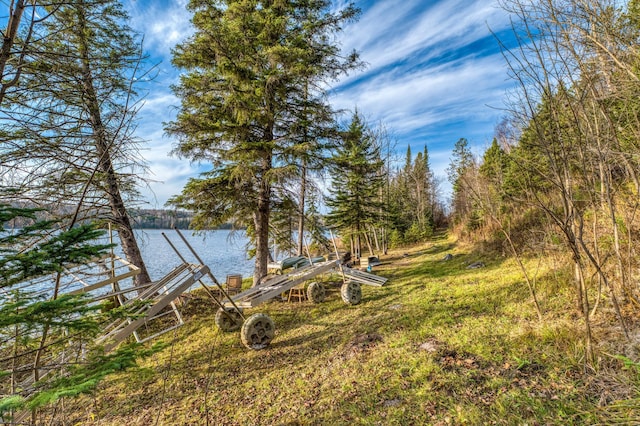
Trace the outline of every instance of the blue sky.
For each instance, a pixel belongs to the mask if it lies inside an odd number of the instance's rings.
[[[383,124],[393,140],[399,157],[403,162],[408,144],[414,154],[427,145],[434,173],[443,178],[442,190],[445,196],[448,191],[445,174],[453,146],[460,137],[467,138],[475,153],[480,155],[491,142],[496,124],[504,114],[502,110],[507,90],[512,84],[508,79],[506,65],[491,31],[506,37],[510,25],[508,15],[492,0],[370,0],[354,2],[363,11],[359,20],[345,27],[339,38],[345,51],[356,49],[367,64],[364,70],[356,71],[332,85],[330,101],[335,109],[358,110],[372,124]],[[150,191],[144,191],[151,208],[162,208],[167,198],[180,192],[189,177],[196,177],[203,167],[168,155],[175,141],[163,135],[162,122],[173,120],[179,100],[173,96],[169,86],[176,82],[179,74],[171,65],[171,48],[190,34],[190,15],[186,9],[186,0],[133,0],[125,3],[131,18],[131,26],[144,35],[144,45],[151,62],[159,62],[158,76],[149,86],[145,104],[139,113],[138,135],[147,142],[142,153],[148,163],[151,180]]]

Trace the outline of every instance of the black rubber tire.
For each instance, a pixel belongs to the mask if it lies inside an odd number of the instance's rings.
[[[348,304],[352,305],[356,305],[360,303],[362,299],[362,292],[360,284],[353,281],[348,281],[341,286],[341,296],[343,301]]]
[[[311,302],[316,304],[321,303],[325,300],[326,295],[326,291],[325,287],[322,283],[316,282],[311,282],[307,288],[307,297]]]
[[[257,350],[263,349],[268,346],[275,335],[275,326],[273,320],[267,315],[262,313],[258,313],[248,317],[242,326],[241,333],[241,341],[248,349]]]
[[[215,316],[215,324],[224,332],[230,332],[238,330],[242,325],[242,317],[240,313],[233,308],[226,308],[226,315],[222,308],[219,308]]]

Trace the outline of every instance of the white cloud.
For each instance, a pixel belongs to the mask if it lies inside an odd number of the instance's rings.
[[[167,157],[162,161],[154,161],[153,174],[150,178],[149,188],[143,190],[146,200],[150,202],[149,208],[162,208],[167,200],[172,196],[180,194],[182,190],[189,178],[198,176],[199,170],[188,162],[182,160],[172,159]]]
[[[144,35],[145,48],[163,57],[170,59],[170,49],[194,32],[190,23],[191,14],[186,9],[187,0],[155,0],[140,2],[128,2],[128,10],[131,20],[131,26]]]
[[[165,86],[159,90],[149,94],[144,100],[144,104],[141,109],[141,113],[146,118],[152,119],[154,124],[160,125],[164,120],[164,122],[172,120],[175,116],[176,108],[180,102],[178,98]]]
[[[499,106],[507,85],[507,72],[496,43],[491,42],[490,30],[499,31],[508,27],[508,15],[492,1],[482,0],[375,0],[357,22],[348,25],[339,37],[345,50],[357,49],[369,66],[362,72],[354,72],[337,84],[330,98],[335,108],[352,109],[356,107],[370,120],[383,122],[397,136],[400,155],[409,143],[418,150],[427,142],[434,173],[443,175],[449,160],[451,147],[459,137],[467,137],[471,143],[485,146],[500,113],[486,105]],[[168,156],[175,142],[163,134],[162,123],[173,120],[179,100],[168,90],[179,74],[171,65],[170,49],[192,33],[190,14],[186,9],[186,0],[128,1],[132,27],[145,35],[145,47],[150,53],[152,60],[161,60],[160,73],[150,87],[148,96],[140,113],[139,135],[149,143],[143,153],[149,164],[153,179],[158,181],[150,185],[156,196],[147,196],[154,206],[162,207],[168,197],[180,193],[188,178],[198,176],[200,168],[186,160]],[[347,4],[345,0],[334,0],[334,6]]]
[[[393,73],[380,73],[354,88],[337,92],[333,99],[337,107],[349,109],[356,106],[376,120],[382,120],[402,134],[410,133],[412,129],[432,125],[454,118],[478,119],[483,116],[496,114],[485,104],[497,101],[504,90],[504,70],[500,55],[494,55],[481,58],[467,58],[453,63],[432,67],[426,67],[413,73],[398,76]]]
[[[471,2],[467,0],[453,0],[436,2],[432,7],[425,7],[422,0],[414,0],[402,2],[381,1],[368,10],[361,20],[350,25],[345,31],[343,37],[345,50],[355,49],[361,53],[362,57],[370,66],[369,73],[374,73],[391,64],[401,61],[418,61],[423,62],[429,57],[437,57],[443,50],[454,51],[467,45],[476,40],[489,36],[488,25],[496,29],[503,28],[508,22],[506,14],[491,3],[481,0]]]

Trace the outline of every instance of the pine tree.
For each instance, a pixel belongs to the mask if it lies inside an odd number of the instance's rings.
[[[499,145],[496,138],[494,138],[490,147],[484,152],[482,163],[479,169],[480,174],[493,183],[497,183],[502,180],[507,167],[508,166],[506,153],[504,151]]]
[[[462,178],[467,169],[473,164],[473,156],[470,151],[469,144],[466,138],[461,138],[455,143],[451,160],[447,171],[449,180],[453,187],[454,194],[459,190],[462,184]]]
[[[269,252],[269,234],[272,203],[282,189],[281,184],[301,176],[303,189],[310,154],[317,151],[317,137],[327,120],[328,108],[319,92],[310,92],[322,81],[343,71],[336,48],[327,42],[332,33],[339,30],[341,23],[355,15],[356,11],[352,6],[336,13],[327,12],[330,2],[323,0],[283,1],[232,0],[209,3],[192,0],[187,7],[193,12],[194,35],[175,49],[173,63],[186,71],[174,90],[182,104],[176,120],[166,125],[167,133],[179,139],[175,154],[197,161],[211,162],[212,170],[189,182],[181,194],[170,201],[175,205],[195,211],[195,226],[217,224],[230,220],[247,228],[255,246],[255,262],[254,284],[265,275]],[[357,63],[357,56],[351,55],[345,64]],[[298,208],[302,209],[305,202],[301,199]]]
[[[379,210],[381,205],[379,199],[379,190],[383,184],[382,173],[383,163],[380,157],[380,150],[366,125],[361,119],[359,114],[355,111],[348,129],[344,133],[333,157],[331,172],[332,185],[329,191],[331,195],[327,200],[327,205],[330,209],[327,219],[328,224],[341,232],[342,236],[349,239],[356,257],[360,256],[362,249],[362,237],[366,238],[367,226],[375,224],[379,217]]]
[[[423,152],[418,152],[411,171],[411,177],[413,184],[412,203],[413,201],[413,212],[414,216],[413,220],[418,230],[417,235],[418,240],[423,240],[431,234],[433,224],[431,204],[431,191],[432,179],[428,161],[428,153],[426,145]]]
[[[468,141],[464,138],[460,138],[455,144],[449,166],[447,170],[449,180],[452,186],[453,193],[452,198],[453,215],[458,221],[463,220],[468,216],[472,216],[473,206],[472,200],[468,193],[469,177],[476,171],[474,158],[470,150]],[[477,218],[471,217],[472,222]]]

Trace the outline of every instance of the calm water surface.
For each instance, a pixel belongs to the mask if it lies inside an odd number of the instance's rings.
[[[254,269],[254,259],[248,259],[245,252],[248,240],[244,233],[238,231],[218,230],[195,234],[187,230],[182,230],[182,234],[219,281],[223,282],[228,274],[240,274],[244,277],[252,276]],[[199,263],[175,230],[157,230],[134,230],[146,265],[152,280],[160,279],[181,263],[180,258],[162,235],[164,233],[182,256],[190,263]],[[121,250],[117,247],[115,252],[122,256]],[[113,241],[117,244],[117,238]]]

